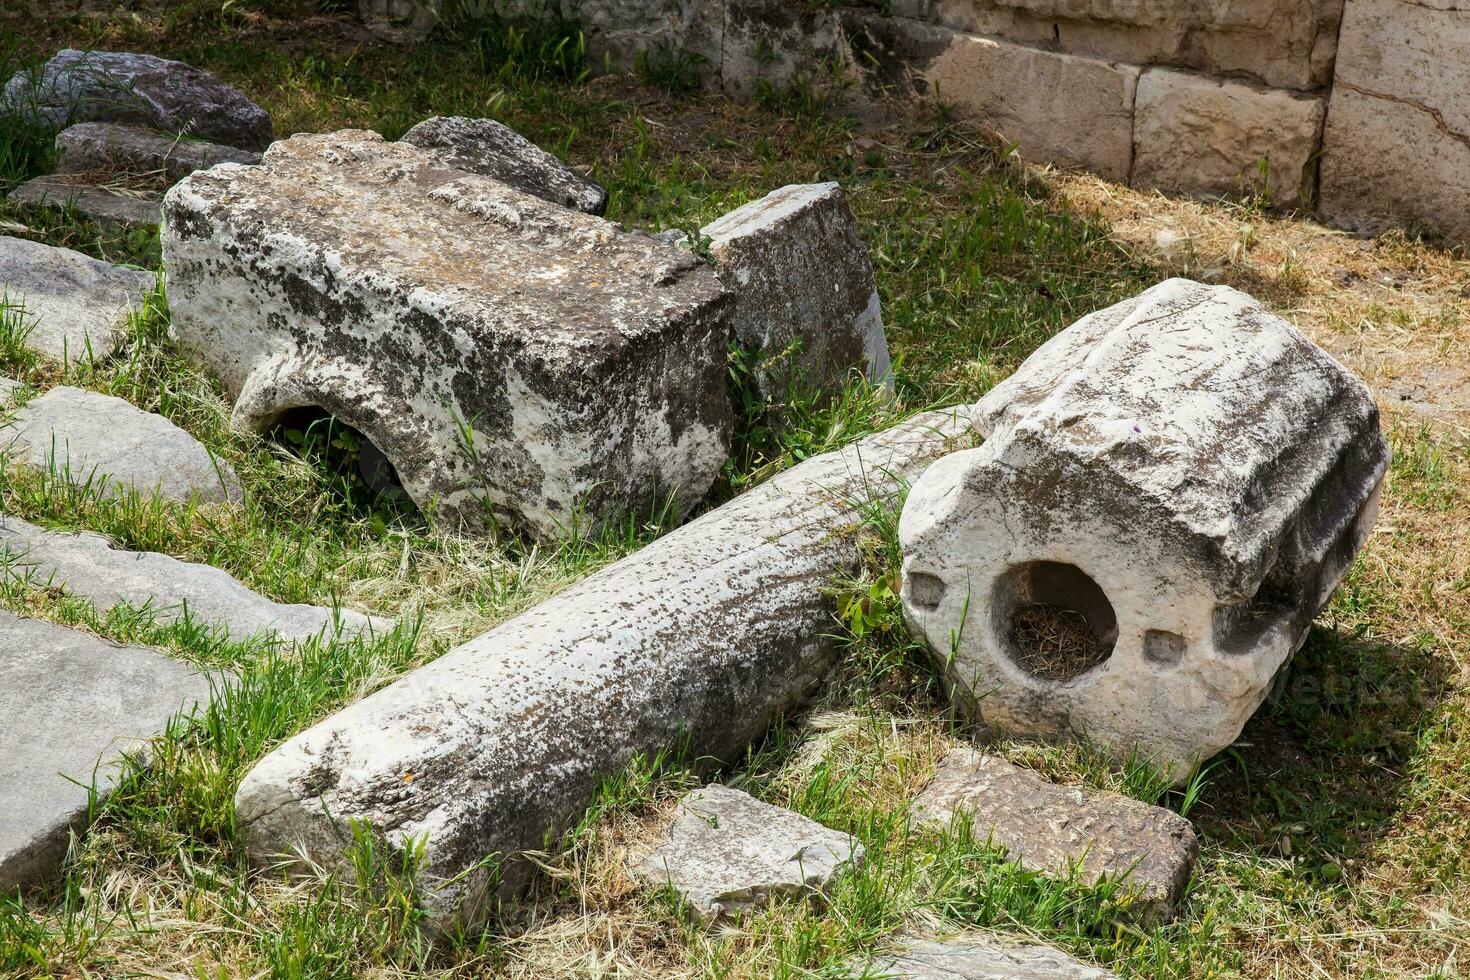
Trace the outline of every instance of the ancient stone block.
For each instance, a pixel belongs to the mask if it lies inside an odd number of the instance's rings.
[[[30,326],[25,345],[47,356],[75,361],[91,354],[101,359],[117,349],[130,310],[140,307],[157,282],[153,273],[120,268],[74,251],[27,240],[0,236],[0,296],[7,308],[6,316],[24,316]]]
[[[980,934],[967,934],[940,941],[905,937],[896,951],[854,963],[850,974],[855,978],[883,978],[887,980],[1119,980],[1116,974],[1084,963],[1052,947]]]
[[[605,190],[508,127],[494,120],[459,117],[433,117],[413,126],[401,140],[428,151],[453,169],[492,177],[544,200],[587,213],[600,215],[606,210],[607,198]]]
[[[169,185],[196,171],[206,169],[223,162],[253,164],[259,161],[259,153],[212,143],[179,139],[136,127],[113,123],[89,122],[69,127],[57,135],[55,143],[59,155],[58,172],[73,174],[96,172],[101,174],[156,175]]]
[[[365,26],[374,34],[392,43],[401,44],[414,43],[425,39],[439,23],[441,18],[441,0],[358,0],[359,12]]]
[[[1364,384],[1290,326],[1238,291],[1172,279],[1116,306],[1087,316],[1044,345],[979,404],[974,421],[987,442],[936,462],[914,486],[902,514],[903,606],[911,627],[947,669],[962,704],[996,728],[1028,736],[1080,735],[1124,757],[1135,750],[1180,780],[1193,764],[1232,744],[1342,578],[1372,526],[1388,455],[1373,399]]]
[[[821,88],[843,77],[849,66],[839,12],[829,7],[807,6],[776,0],[726,0],[719,69],[721,86],[726,93],[737,98],[752,98],[764,88],[779,92],[801,83]]]
[[[1324,112],[1323,99],[1239,82],[1165,69],[1150,69],[1140,77],[1135,111],[1133,185],[1185,194],[1213,196],[1267,191],[1274,205],[1292,207],[1311,201],[1315,180],[1315,163]]]
[[[46,176],[32,179],[13,190],[8,197],[9,202],[28,206],[65,208],[95,222],[127,228],[141,228],[156,227],[161,222],[161,203],[156,193],[125,193],[65,177]]]
[[[821,894],[843,869],[861,862],[864,847],[847,834],[826,827],[799,814],[758,801],[746,793],[714,783],[684,796],[663,841],[633,867],[633,874],[652,887],[672,887],[695,918],[708,925],[739,918],[783,896],[804,897]]]
[[[0,516],[0,572],[30,584],[53,588],[89,601],[100,614],[125,604],[152,612],[156,622],[169,623],[185,619],[208,627],[223,626],[234,640],[273,636],[286,641],[302,641],[319,636],[348,637],[373,630],[384,631],[392,627],[391,620],[374,619],[352,610],[273,602],[252,591],[224,571],[202,564],[183,562],[163,554],[116,549],[102,534],[50,531],[10,516]]]
[[[484,913],[490,878],[477,864],[487,854],[505,855],[499,886],[508,894],[528,880],[523,854],[583,814],[600,777],[615,773],[637,753],[650,754],[684,739],[693,756],[732,760],[825,674],[833,661],[831,582],[859,567],[862,538],[853,531],[873,502],[892,501],[903,484],[967,430],[967,411],[934,412],[794,467],[283,743],[245,776],[236,797],[236,813],[255,861],[270,862],[284,854],[345,868],[354,824],[399,847],[412,840],[424,909],[433,922],[473,921]]]
[[[1129,912],[1149,924],[1172,920],[1197,858],[1198,844],[1191,822],[1173,812],[1116,794],[1054,784],[1035,773],[969,748],[957,748],[948,753],[916,801],[916,819],[922,824],[949,828],[958,819],[968,821],[975,840],[992,842],[1025,866],[1063,877],[1075,871],[1079,880],[1092,885],[1104,877],[1120,882],[1119,898],[1130,897]]]
[[[725,388],[729,297],[712,271],[690,254],[597,218],[555,206],[491,178],[455,171],[417,147],[358,132],[293,137],[272,146],[258,167],[223,166],[195,174],[168,192],[164,243],[174,335],[234,398],[234,423],[262,433],[302,405],[320,408],[358,429],[388,459],[411,499],[446,523],[480,531],[500,521],[547,539],[578,522],[597,522],[622,505],[639,510],[666,501],[685,511],[708,489],[724,462],[732,416]]]
[[[760,380],[769,393],[780,395],[796,391],[839,391],[853,370],[863,370],[875,384],[891,384],[891,366],[870,257],[840,186],[836,183],[788,185],[728,213],[702,229],[722,282],[737,297],[730,324],[735,340],[765,354],[767,366]]]
[[[151,650],[113,645],[92,635],[0,611],[0,892],[38,883],[55,872],[65,855],[70,832],[82,830],[88,811],[89,790],[95,786],[100,800],[111,791],[120,772],[124,754],[145,755],[147,739],[160,731],[171,716],[209,700],[210,680],[187,665]]]
[[[173,133],[181,133],[249,150],[262,150],[274,136],[268,113],[214,75],[185,64],[144,54],[66,49],[47,61],[36,76],[21,71],[11,78],[0,93],[0,104],[60,129],[74,123],[90,121],[136,123]]]
[[[227,461],[214,457],[202,444],[162,416],[141,410],[122,399],[70,387],[55,387],[17,412],[12,426],[0,430],[0,443],[11,462],[54,473],[80,484],[91,484],[105,494],[134,490],[146,497],[154,494],[178,502],[197,501],[201,503],[242,502],[244,493],[233,469]]]
[[[849,20],[855,63],[868,69],[869,86],[899,84],[916,97],[937,98],[1017,143],[1023,159],[1086,169],[1113,180],[1127,181],[1131,165],[1134,98],[1139,72],[1136,67],[1054,52],[894,18],[868,16]]]
[[[650,68],[656,73],[696,76],[705,79],[719,78],[726,4],[707,0],[572,0],[564,8],[577,19],[586,39],[586,59],[591,70]],[[536,0],[512,0],[510,8],[535,14],[546,9]]]
[[[1431,231],[1470,241],[1470,104],[1464,96],[1470,88],[1470,8],[1443,0],[1348,0],[1323,146],[1321,212],[1333,223],[1358,231],[1375,233],[1397,224]]]

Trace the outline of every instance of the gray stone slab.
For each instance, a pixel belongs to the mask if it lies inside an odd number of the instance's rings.
[[[112,492],[134,489],[146,496],[158,492],[163,498],[180,502],[195,498],[201,503],[243,502],[243,490],[229,462],[213,457],[201,443],[160,415],[145,412],[122,399],[71,387],[58,387],[31,401],[17,413],[10,429],[0,429],[0,446],[7,447],[12,460],[38,469],[52,469],[78,483],[99,483]]]
[[[684,796],[663,841],[632,869],[634,874],[652,887],[672,886],[696,918],[710,926],[758,910],[780,896],[808,897],[821,894],[843,869],[862,862],[863,846],[847,834],[826,827],[799,814],[761,802],[738,790],[714,783]]]
[[[494,120],[462,117],[432,117],[416,125],[403,136],[402,141],[429,151],[456,170],[492,177],[542,199],[586,213],[600,215],[606,210],[607,191],[510,128]]]
[[[58,172],[73,174],[99,172],[139,175],[156,174],[171,184],[198,170],[204,170],[224,162],[252,165],[259,162],[260,153],[212,143],[190,140],[124,124],[100,122],[87,122],[70,127],[57,135],[55,143],[59,155]]]
[[[61,532],[40,528],[14,517],[0,516],[0,572],[89,600],[100,613],[124,604],[151,611],[159,622],[174,622],[188,616],[193,622],[226,627],[233,639],[273,636],[295,642],[322,635],[353,636],[370,630],[383,631],[392,628],[392,621],[349,610],[298,604],[278,604],[248,589],[229,573],[205,564],[184,562],[163,554],[116,549],[103,535],[85,532]]]
[[[976,841],[989,839],[1025,866],[1053,875],[1065,875],[1075,868],[1081,881],[1094,883],[1104,876],[1124,880],[1123,891],[1133,893],[1135,913],[1146,922],[1171,920],[1198,856],[1198,843],[1191,823],[1176,813],[1117,794],[1055,784],[1033,772],[969,748],[957,748],[945,756],[933,778],[916,800],[916,817],[922,825],[949,827],[960,814],[968,815]]]
[[[0,407],[8,407],[15,397],[17,393],[25,387],[23,383],[6,377],[0,377]]]
[[[7,197],[10,202],[31,207],[50,207],[67,208],[95,222],[129,228],[143,228],[157,226],[161,221],[161,198],[151,195],[138,195],[52,176],[35,178],[14,189]]]
[[[40,882],[55,872],[65,855],[70,831],[81,830],[88,814],[89,791],[94,785],[101,799],[113,788],[125,753],[139,754],[173,714],[206,703],[211,692],[208,678],[185,664],[148,649],[118,646],[83,632],[0,612],[0,892]]]
[[[26,345],[48,357],[78,359],[89,349],[98,357],[110,355],[117,347],[129,310],[140,306],[157,281],[153,273],[120,268],[68,249],[0,235],[0,293],[8,304],[20,304],[32,327]]]
[[[1116,974],[1085,963],[1055,948],[1039,944],[1008,942],[991,936],[971,935],[940,941],[908,938],[896,952],[850,967],[853,980],[939,980],[1118,980]]]
[[[183,133],[245,149],[261,150],[273,140],[270,117],[262,108],[212,74],[182,63],[146,54],[65,49],[46,62],[35,76],[29,72],[16,73],[0,92],[0,104],[59,128],[79,122],[100,121],[138,123],[173,133]]]

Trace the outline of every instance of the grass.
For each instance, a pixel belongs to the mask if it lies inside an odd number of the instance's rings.
[[[696,764],[671,752],[610,774],[583,819],[547,852],[533,893],[480,934],[433,938],[422,928],[400,860],[357,843],[357,875],[285,874],[248,865],[230,802],[241,775],[279,740],[651,540],[668,527],[657,511],[580,533],[560,549],[447,536],[411,511],[344,484],[344,459],[362,447],[301,425],[302,446],[233,432],[221,392],[170,345],[166,293],[160,288],[132,318],[119,356],[46,362],[24,348],[15,311],[0,312],[0,371],[39,391],[65,383],[116,395],[174,420],[236,469],[248,491],[244,506],[204,509],[101,493],[40,472],[0,474],[0,510],[52,528],[100,530],[121,544],[217,565],[279,601],[333,603],[396,616],[402,625],[388,636],[291,648],[235,641],[194,623],[159,624],[144,610],[97,611],[21,578],[0,585],[0,606],[235,673],[222,698],[157,742],[153,767],[132,774],[103,806],[54,888],[0,899],[0,975],[246,977],[471,976],[824,977],[907,929],[942,933],[976,927],[1051,943],[1131,977],[1456,977],[1470,942],[1470,764],[1467,439],[1454,421],[1389,414],[1395,456],[1378,531],[1295,661],[1280,693],[1186,791],[1163,788],[1141,760],[1119,765],[1086,749],[1001,742],[994,749],[1053,778],[1108,788],[1188,813],[1201,834],[1203,857],[1179,921],[1148,931],[1129,924],[1123,890],[1043,878],[1008,861],[962,825],[942,834],[913,828],[905,808],[946,750],[970,734],[950,710],[943,683],[907,639],[895,595],[894,513],[875,513],[870,560],[856,580],[834,584],[833,625],[846,653],[818,694],[717,777],[862,838],[870,860],[838,883],[825,907],[783,902],[733,930],[706,934],[628,879],[627,862],[654,838],[678,795],[701,780]],[[779,427],[748,385],[750,363],[731,359],[741,432],[713,502],[919,407],[977,397],[1062,325],[1178,271],[1239,284],[1300,319],[1323,342],[1406,337],[1404,351],[1453,351],[1466,323],[1454,292],[1470,275],[1462,257],[1390,236],[1356,250],[1303,224],[1248,211],[1166,202],[1079,179],[1040,175],[941,112],[865,123],[809,92],[769,93],[741,107],[690,90],[687,59],[649,60],[638,79],[591,79],[576,25],[505,22],[486,7],[419,47],[394,50],[360,38],[343,12],[241,0],[99,15],[39,17],[0,41],[0,76],[65,46],[146,50],[215,70],[272,110],[278,133],[366,126],[394,138],[428,114],[493,115],[579,166],[609,189],[609,216],[631,227],[690,229],[787,181],[841,180],[870,245],[897,367],[897,404],[856,385],[831,407],[793,401]],[[0,203],[4,231],[155,269],[157,238],[114,235],[61,211],[20,211]],[[11,185],[50,166],[48,141],[8,120],[0,128],[0,180]],[[1380,268],[1418,286],[1411,305],[1396,294],[1331,292],[1332,261],[1365,279]],[[1160,251],[1150,220],[1166,216],[1186,245]]]

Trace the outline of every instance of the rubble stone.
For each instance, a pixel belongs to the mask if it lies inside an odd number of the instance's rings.
[[[851,67],[839,11],[831,8],[787,3],[782,0],[726,0],[719,67],[720,85],[732,97],[749,99],[765,89],[780,92],[800,82],[819,87],[844,77]]]
[[[0,235],[0,294],[9,308],[20,307],[30,326],[25,345],[51,358],[77,361],[89,352],[100,359],[115,352],[130,309],[140,307],[157,282],[154,274],[117,267],[72,250]]]
[[[9,193],[8,202],[34,207],[67,208],[93,221],[130,229],[156,227],[161,222],[161,206],[159,198],[149,193],[123,193],[109,188],[76,181],[63,177],[47,176],[30,179]]]
[[[962,747],[948,753],[915,803],[919,823],[949,828],[957,817],[969,821],[975,841],[991,841],[1024,866],[1063,877],[1075,871],[1081,881],[1093,885],[1105,876],[1121,883],[1119,897],[1131,896],[1129,911],[1142,921],[1156,923],[1172,920],[1198,855],[1198,843],[1191,822],[1173,812],[1116,794],[1056,784],[1000,758]]]
[[[765,389],[779,393],[800,389],[839,391],[854,369],[862,369],[875,384],[891,384],[891,366],[871,260],[840,186],[835,183],[786,186],[730,212],[702,229],[722,282],[737,297],[731,323],[734,339],[767,355],[773,365],[760,377]]]
[[[906,937],[895,952],[851,966],[852,977],[879,978],[886,980],[1119,980],[1116,974],[1084,963],[1052,947],[1033,943],[1021,943],[981,934],[968,934],[940,941]]]
[[[397,847],[414,841],[419,891],[427,915],[434,923],[475,922],[486,910],[491,879],[478,864],[486,854],[504,855],[497,887],[508,896],[529,879],[524,851],[537,850],[584,812],[600,778],[618,772],[637,753],[651,754],[684,739],[693,757],[732,760],[827,672],[837,651],[831,636],[831,582],[861,565],[861,515],[877,502],[892,501],[908,479],[967,432],[967,410],[930,413],[799,464],[283,743],[244,777],[236,797],[236,813],[254,861],[272,862],[282,854],[332,867],[350,867],[344,848],[354,825]]]
[[[713,272],[691,255],[594,217],[552,205],[494,179],[453,170],[420,148],[351,131],[294,137],[274,144],[258,167],[222,166],[192,175],[168,192],[163,243],[174,334],[201,366],[217,375],[234,403],[234,423],[262,433],[303,405],[320,408],[358,430],[388,459],[411,499],[445,523],[475,531],[505,523],[544,539],[558,537],[579,521],[595,524],[618,508],[646,509],[657,501],[686,512],[706,491],[723,465],[732,422],[725,386],[729,297]]]
[[[456,170],[492,177],[544,200],[590,214],[601,215],[606,209],[607,195],[605,190],[508,127],[494,120],[459,117],[432,117],[414,126],[403,136],[402,141],[428,151]]]
[[[138,123],[171,133],[181,133],[249,150],[261,150],[272,141],[272,126],[267,112],[212,74],[175,61],[144,54],[65,49],[45,63],[37,77],[26,71],[15,74],[0,92],[0,104],[60,129],[75,123],[90,121]]]
[[[1046,343],[980,403],[974,419],[985,445],[941,459],[915,484],[901,516],[904,615],[953,680],[961,705],[998,729],[1039,737],[1081,736],[1124,757],[1135,751],[1181,781],[1193,765],[1233,743],[1349,567],[1372,526],[1389,454],[1372,396],[1363,383],[1289,325],[1240,292],[1175,279],[1083,319]]]
[[[11,428],[0,431],[0,440],[11,460],[36,469],[51,470],[79,484],[96,486],[104,493],[120,493],[130,490],[179,502],[240,503],[244,492],[230,463],[212,456],[202,444],[162,416],[141,410],[122,399],[72,387],[55,387],[17,412]]]
[[[147,739],[162,729],[170,716],[208,702],[211,686],[207,676],[149,649],[116,646],[83,632],[0,612],[0,893],[39,883],[56,872],[66,853],[70,832],[83,830],[89,807],[89,790],[95,787],[99,801],[109,794],[121,770],[124,754],[143,755]]]
[[[374,34],[392,43],[399,44],[411,44],[425,39],[439,23],[441,18],[441,0],[359,0],[359,12],[365,26]]]
[[[56,147],[60,155],[58,173],[120,172],[133,175],[158,174],[170,185],[198,170],[204,170],[223,162],[258,164],[260,153],[212,143],[178,139],[137,127],[114,123],[90,122],[69,127],[56,136]],[[156,204],[153,223],[157,223]]]
[[[864,848],[847,834],[832,830],[799,814],[760,802],[743,792],[714,783],[684,796],[664,840],[633,868],[634,875],[653,887],[672,887],[696,919],[708,925],[739,918],[785,895],[804,897],[821,894],[843,869],[861,862]]]

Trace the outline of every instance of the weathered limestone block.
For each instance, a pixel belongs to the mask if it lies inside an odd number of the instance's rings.
[[[845,833],[832,830],[797,813],[766,804],[741,791],[713,783],[684,796],[663,841],[632,868],[634,875],[652,887],[673,887],[695,918],[709,926],[739,918],[783,896],[807,897],[822,894],[841,871],[862,862],[863,846]]]
[[[120,493],[130,490],[178,502],[241,503],[244,493],[231,464],[212,455],[201,443],[162,416],[144,411],[119,398],[70,387],[56,387],[29,403],[16,414],[12,426],[0,430],[0,444],[12,462],[42,470],[50,470],[76,483],[98,487],[105,493]]]
[[[869,68],[869,85],[901,85],[916,97],[937,97],[1018,144],[1022,158],[1085,169],[1114,180],[1127,181],[1130,172],[1135,91],[1139,68],[1045,50],[894,18],[867,16],[849,19],[857,65]]]
[[[43,176],[27,181],[8,194],[8,202],[34,207],[66,208],[100,224],[118,226],[130,229],[156,227],[161,222],[161,206],[159,198],[154,194],[121,193],[108,188],[77,181],[65,177]]]
[[[732,416],[725,388],[729,297],[713,272],[689,254],[598,218],[555,206],[491,178],[453,170],[417,147],[358,132],[293,137],[272,145],[259,167],[220,166],[191,176],[168,192],[164,243],[174,335],[234,398],[234,423],[262,433],[301,405],[321,408],[362,432],[391,463],[409,496],[444,522],[477,531],[499,521],[549,539],[579,520],[597,522],[621,505],[637,509],[668,500],[685,511],[706,492],[724,462]]]
[[[236,812],[253,858],[264,863],[291,853],[334,867],[345,866],[343,831],[356,823],[394,847],[416,842],[420,893],[433,922],[474,921],[484,910],[489,876],[481,870],[463,874],[488,854],[508,856],[501,887],[508,892],[528,881],[521,852],[542,849],[547,834],[565,828],[585,810],[600,777],[615,773],[637,753],[651,754],[683,738],[694,757],[732,760],[825,674],[833,660],[831,582],[859,567],[861,514],[872,502],[893,501],[902,484],[967,433],[966,410],[929,413],[839,451],[807,460],[285,742],[246,775],[236,796]]]
[[[853,369],[862,369],[875,384],[891,384],[891,366],[871,260],[840,185],[833,183],[786,186],[730,212],[702,229],[721,280],[736,298],[730,325],[735,340],[767,355],[770,366],[759,379],[768,392],[783,394],[794,391],[840,391]]]
[[[124,753],[138,755],[146,751],[146,740],[161,730],[172,715],[208,702],[211,686],[208,677],[153,650],[112,645],[92,635],[0,611],[0,893],[40,882],[55,873],[66,853],[70,831],[81,831],[88,812],[89,788],[96,787],[99,799],[110,793],[120,772]]]
[[[7,305],[7,316],[25,316],[30,328],[25,345],[47,356],[75,361],[90,353],[101,359],[115,352],[131,309],[140,307],[157,282],[153,274],[117,267],[74,251],[22,239],[0,236],[0,298]]]
[[[261,150],[271,142],[273,134],[269,113],[212,74],[175,61],[144,54],[65,49],[44,64],[36,77],[25,71],[13,76],[0,94],[0,105],[7,105],[32,119],[43,120],[58,129],[74,123],[93,121],[136,123],[173,133],[181,133],[249,150]]]
[[[1167,69],[1150,69],[1140,77],[1135,112],[1133,185],[1178,193],[1214,196],[1266,190],[1273,205],[1290,208],[1311,201],[1315,180],[1315,162],[1325,109],[1322,98]]]
[[[719,70],[722,89],[735,98],[752,98],[766,86],[778,92],[799,83],[824,86],[844,78],[850,67],[840,13],[830,7],[787,3],[782,0],[726,0]]]
[[[383,632],[392,627],[392,622],[349,610],[297,604],[277,604],[252,591],[228,573],[208,565],[184,562],[163,554],[116,549],[103,535],[86,532],[62,532],[43,529],[14,517],[0,516],[0,573],[19,580],[56,589],[89,601],[100,614],[125,604],[152,612],[157,623],[168,623],[185,619],[208,626],[224,626],[233,640],[273,637],[292,643],[320,636],[345,638],[372,631]]]
[[[441,18],[441,0],[359,0],[359,12],[364,24],[372,33],[392,43],[405,44],[417,42],[425,39],[439,23]]]
[[[1395,224],[1421,228],[1470,241],[1470,103],[1464,95],[1470,88],[1470,7],[1447,0],[1348,0],[1324,140],[1320,210],[1330,221],[1356,231],[1377,233]]]
[[[57,135],[55,143],[59,156],[58,173],[80,174],[94,172],[137,175],[160,174],[170,185],[198,170],[204,170],[223,162],[254,164],[259,162],[260,153],[212,143],[178,139],[134,126],[101,122],[88,122],[69,127]]]
[[[606,209],[607,195],[605,190],[508,127],[494,120],[462,117],[432,117],[414,126],[403,136],[402,141],[428,151],[453,169],[492,177],[544,200],[590,214],[601,215]]]
[[[642,63],[680,71],[691,71],[706,79],[719,78],[726,4],[709,0],[569,0],[564,9],[578,20],[585,36],[587,65],[595,71],[605,69],[630,70]],[[545,13],[545,5],[536,0],[511,0],[505,9],[520,10],[535,15]]]
[[[1145,923],[1172,921],[1198,855],[1198,843],[1191,823],[1174,812],[1117,794],[1059,785],[1003,759],[968,748],[957,748],[948,753],[915,803],[919,823],[948,828],[958,819],[968,820],[975,840],[990,840],[1024,866],[1063,877],[1075,870],[1080,881],[1093,885],[1105,876],[1121,883],[1119,897],[1131,897],[1129,912]]]
[[[851,976],[891,980],[1119,980],[1116,974],[1084,963],[1052,947],[979,934],[968,934],[941,941],[905,938],[896,952],[853,963]]]
[[[1027,736],[1080,735],[1125,757],[1134,749],[1176,778],[1234,741],[1344,575],[1371,528],[1389,455],[1372,397],[1363,383],[1289,325],[1240,292],[1174,279],[1083,319],[1048,342],[979,404],[974,420],[986,443],[936,462],[914,486],[902,514],[903,606],[911,627],[945,665],[962,704],[994,727]]]

